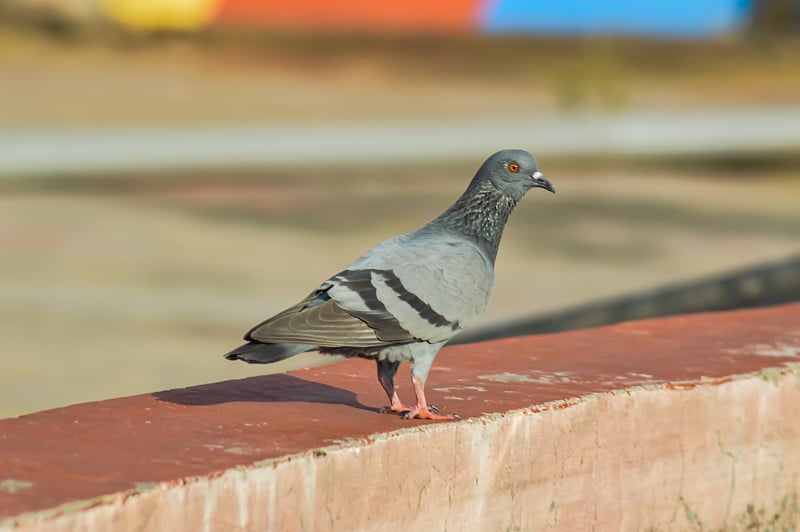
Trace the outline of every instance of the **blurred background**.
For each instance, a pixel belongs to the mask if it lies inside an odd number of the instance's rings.
[[[293,303],[380,240],[421,226],[455,200],[486,156],[505,146],[530,149],[559,194],[531,193],[512,216],[498,257],[495,298],[468,339],[558,330],[662,314],[768,304],[800,298],[800,0],[636,1],[607,3],[482,0],[346,2],[246,0],[4,0],[0,10],[0,417],[80,402],[248,376],[290,367],[249,366],[224,361],[220,355],[238,344],[247,328]]]

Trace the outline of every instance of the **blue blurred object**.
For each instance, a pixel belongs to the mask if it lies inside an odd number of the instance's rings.
[[[735,32],[747,24],[753,10],[753,0],[618,0],[608,1],[574,0],[502,0],[489,3],[485,28],[490,32],[501,33],[533,32],[555,34],[618,34],[651,35],[696,38]]]

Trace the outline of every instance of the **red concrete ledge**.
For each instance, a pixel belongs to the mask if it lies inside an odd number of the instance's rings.
[[[409,421],[375,412],[385,401],[370,361],[352,360],[339,365],[83,404],[0,421],[0,528],[60,530],[198,529],[318,530],[391,527],[446,529],[573,529],[712,528],[796,525],[800,519],[800,427],[795,414],[800,398],[800,303],[765,309],[666,318],[567,333],[511,339],[445,348],[436,360],[427,387],[431,401],[465,419],[447,423]],[[408,384],[400,389],[401,396],[411,394]],[[397,383],[407,383],[407,368]]]

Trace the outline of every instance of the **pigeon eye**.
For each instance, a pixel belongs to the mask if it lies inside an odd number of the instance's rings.
[[[514,173],[518,173],[520,169],[519,165],[517,163],[513,163],[513,162],[508,165],[508,169],[512,172]]]

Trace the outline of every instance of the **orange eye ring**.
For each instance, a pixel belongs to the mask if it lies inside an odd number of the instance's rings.
[[[519,165],[517,163],[513,162],[511,163],[509,163],[508,168],[510,171],[514,173],[518,173],[520,169]]]

